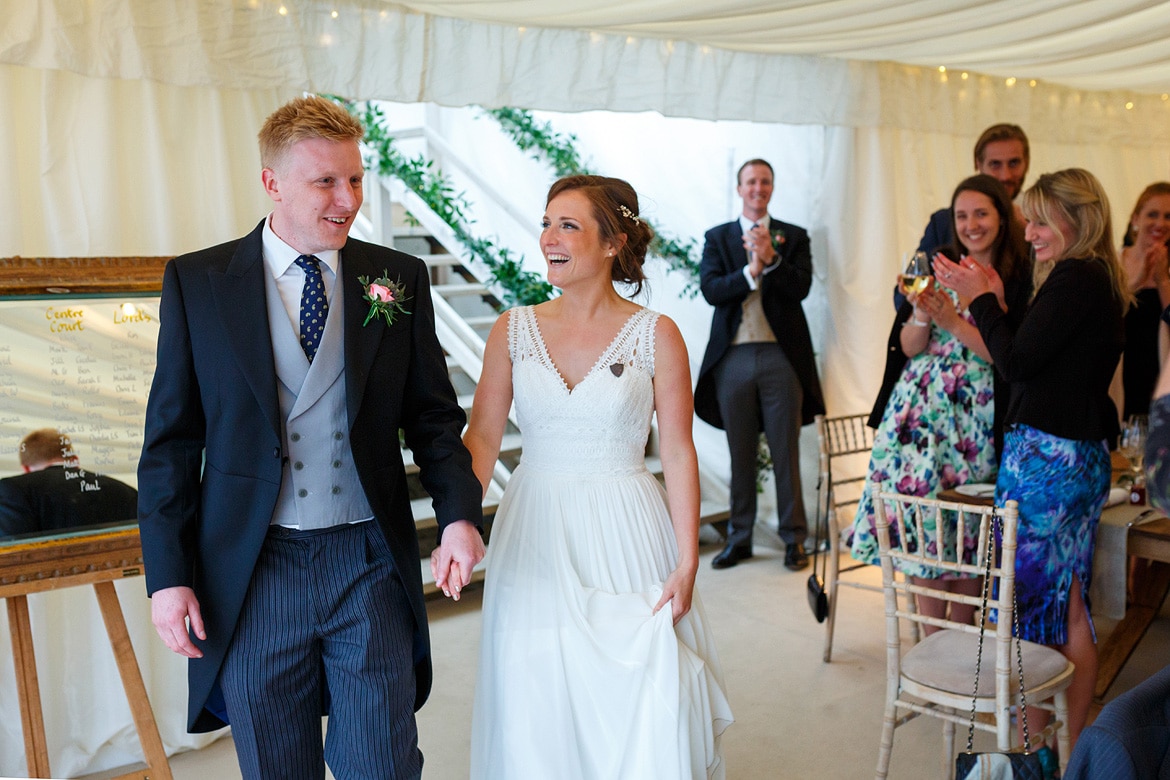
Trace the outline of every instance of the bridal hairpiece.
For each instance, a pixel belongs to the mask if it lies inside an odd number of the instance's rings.
[[[636,214],[633,211],[623,204],[618,204],[617,209],[623,216],[635,222],[640,221],[640,217]]]

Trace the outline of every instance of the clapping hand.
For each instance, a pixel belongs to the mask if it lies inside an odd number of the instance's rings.
[[[1002,279],[993,267],[981,265],[968,257],[962,257],[957,264],[939,252],[933,258],[933,269],[940,284],[957,292],[962,300],[969,302],[988,292],[994,293],[1002,309],[1007,310]]]
[[[916,296],[913,302],[915,309],[915,316],[923,315],[943,329],[952,332],[955,324],[959,319],[959,314],[950,296],[936,287],[931,286]]]
[[[765,266],[772,264],[776,256],[776,252],[772,245],[772,238],[770,232],[761,225],[757,225],[743,235],[743,244],[749,255],[749,271],[756,279],[761,275]]]

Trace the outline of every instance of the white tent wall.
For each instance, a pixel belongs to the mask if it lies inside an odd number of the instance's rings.
[[[1078,164],[1098,174],[1112,198],[1118,239],[1136,194],[1150,181],[1170,178],[1170,100],[1128,92],[1090,92],[1047,83],[1005,82],[1003,78],[887,63],[725,51],[687,42],[478,23],[416,13],[380,2],[287,0],[287,17],[269,0],[42,0],[38,3],[7,1],[0,19],[0,164],[9,184],[0,193],[0,256],[174,254],[241,235],[269,208],[258,183],[257,129],[268,112],[305,88],[357,97],[447,104],[517,105],[559,111],[602,109],[757,122],[686,123],[703,155],[670,153],[660,134],[611,131],[620,122],[584,114],[568,123],[607,170],[635,181],[649,214],[680,236],[694,236],[735,214],[733,167],[757,153],[775,163],[781,182],[774,213],[811,230],[817,279],[807,304],[831,414],[866,410],[877,388],[891,316],[890,285],[903,252],[915,245],[929,213],[947,202],[954,185],[971,170],[970,150],[981,128],[999,120],[1020,123],[1032,138],[1032,174]],[[34,623],[54,773],[75,774],[127,763],[138,752],[104,637],[86,589],[34,598]],[[183,732],[184,664],[154,640],[140,579],[118,585],[168,751],[201,743]],[[23,774],[23,750],[10,654],[0,653],[0,775]],[[696,363],[704,345],[709,312],[701,301],[680,301],[670,276],[654,280],[651,303],[679,319]],[[543,208],[543,186],[532,185],[534,220]],[[6,625],[0,625],[0,646],[10,642]],[[509,170],[493,170],[492,177],[507,181]],[[87,676],[63,672],[88,667]]]
[[[259,183],[259,158],[254,136],[267,114],[287,99],[283,90],[244,91],[167,85],[149,81],[90,78],[63,71],[0,65],[0,168],[8,172],[9,186],[0,190],[0,213],[7,215],[0,237],[0,255],[47,256],[160,255],[175,254],[232,238],[251,228],[269,206]]]

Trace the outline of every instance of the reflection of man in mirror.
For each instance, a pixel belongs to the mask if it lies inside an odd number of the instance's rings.
[[[66,528],[135,519],[137,515],[137,490],[113,478],[80,469],[70,438],[55,429],[47,428],[30,432],[20,443],[19,458],[24,474],[0,480],[0,536],[34,533],[47,533]]]

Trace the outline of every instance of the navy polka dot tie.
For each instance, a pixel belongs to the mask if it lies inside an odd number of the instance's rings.
[[[305,276],[300,307],[300,342],[308,360],[312,362],[321,340],[328,311],[328,306],[319,261],[315,256],[301,255],[294,261],[304,272]]]

